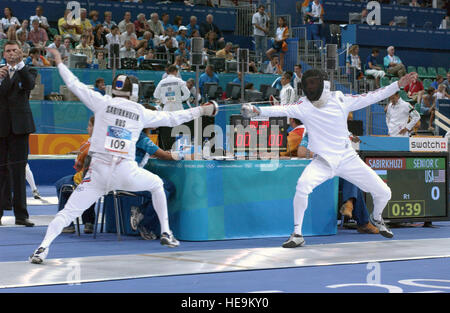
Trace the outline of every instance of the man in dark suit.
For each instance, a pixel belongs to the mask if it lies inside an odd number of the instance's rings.
[[[213,15],[209,13],[206,17],[206,22],[202,23],[200,26],[200,31],[201,37],[205,38],[206,34],[211,31],[215,32],[217,35],[219,48],[221,49],[225,47],[225,41],[222,33],[220,29],[213,22]]]
[[[13,41],[8,41],[4,46],[4,51],[3,55],[6,60],[7,65],[0,68],[0,225],[3,211],[8,203],[7,195],[12,191],[8,189],[8,180],[10,175],[12,182],[12,190],[14,194],[13,202],[15,219],[15,224],[30,227],[35,225],[29,219],[26,204],[26,189],[25,168],[28,160],[29,144],[29,134],[35,132],[35,127],[32,114],[29,103],[30,90],[34,89],[37,72],[36,70],[25,65],[23,61],[22,52],[19,42]]]

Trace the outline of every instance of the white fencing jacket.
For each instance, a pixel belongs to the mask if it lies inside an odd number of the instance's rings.
[[[59,73],[69,89],[91,110],[94,112],[95,122],[89,152],[93,152],[117,156],[127,159],[135,160],[135,145],[143,128],[155,128],[163,126],[173,127],[202,116],[200,107],[174,112],[166,112],[147,110],[140,104],[123,98],[117,97],[113,98],[107,95],[104,96],[88,88],[85,84],[81,83],[78,79],[63,63],[58,65]]]
[[[299,101],[291,105],[266,107],[260,107],[262,117],[281,116],[285,116],[301,120],[308,131],[309,140],[307,148],[322,157],[333,167],[338,166],[344,153],[349,149],[353,149],[349,137],[349,133],[347,125],[347,119],[349,112],[358,110],[387,98],[399,90],[398,83],[394,82],[388,86],[363,95],[345,95],[339,91],[331,92],[328,101],[320,108],[315,107],[306,97],[302,97]]]
[[[403,134],[399,134],[400,130],[407,128],[410,132],[414,126],[420,119],[420,115],[414,108],[414,107],[402,99],[400,98],[394,106],[391,101],[388,105],[386,113],[386,123],[388,127],[388,132],[390,136],[409,136],[409,131]],[[409,123],[408,122],[409,116],[411,119]]]
[[[164,104],[163,111],[173,111],[182,110],[183,108],[182,102],[186,101],[190,96],[190,92],[183,80],[173,75],[169,75],[160,81],[155,90],[154,94],[154,98],[158,99]]]

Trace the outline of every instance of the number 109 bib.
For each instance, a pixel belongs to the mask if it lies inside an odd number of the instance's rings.
[[[121,153],[128,154],[130,149],[131,141],[131,137],[132,133],[124,128],[113,126],[108,126],[108,129],[105,142],[105,147],[108,151]]]

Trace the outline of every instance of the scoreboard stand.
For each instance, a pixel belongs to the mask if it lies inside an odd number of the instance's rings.
[[[408,152],[364,151],[360,151],[360,155],[363,161],[373,169],[388,185],[391,188],[392,196],[383,213],[383,217],[386,221],[398,223],[405,222],[426,222],[450,220],[448,200],[449,189],[448,182],[448,153],[443,152],[429,153]],[[369,212],[373,212],[373,203],[371,195],[366,192],[366,204]]]

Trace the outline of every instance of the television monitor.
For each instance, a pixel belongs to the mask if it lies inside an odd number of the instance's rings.
[[[213,65],[214,67],[215,72],[224,72],[225,70],[225,58],[209,57],[208,60],[209,65]]]
[[[240,84],[231,82],[227,84],[226,89],[226,96],[227,98],[231,98],[232,97],[232,93],[234,86],[236,86],[240,88],[241,86]]]
[[[154,81],[140,81],[139,84],[139,101],[147,101],[152,98],[153,98],[153,94],[156,88],[155,83]]]

